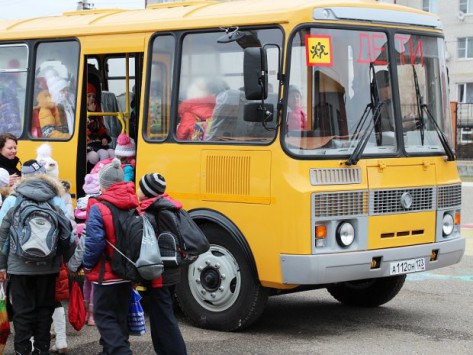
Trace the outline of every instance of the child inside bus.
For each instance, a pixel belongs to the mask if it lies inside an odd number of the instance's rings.
[[[121,161],[121,166],[124,172],[124,181],[134,181],[135,177],[135,161],[136,151],[135,144],[134,140],[124,133],[121,133],[117,139],[117,144],[115,150],[115,157]],[[112,162],[113,158],[108,158],[100,161],[92,168],[91,173],[94,174],[98,174],[102,167]]]
[[[87,118],[87,137],[88,141],[87,148],[87,159],[90,164],[94,165],[98,163],[99,161],[114,157],[114,150],[110,147],[111,139],[103,121],[103,117],[99,116],[91,116]],[[89,83],[87,85],[87,108],[89,112],[101,112],[100,106],[96,100],[97,89],[93,84]]]
[[[204,140],[207,127],[207,122],[212,116],[216,103],[216,96],[221,92],[229,89],[228,85],[222,80],[211,80],[197,79],[189,88],[187,94],[187,99],[181,102],[178,109],[178,113],[181,119],[176,131],[177,138],[181,140],[200,141]]]
[[[49,138],[53,138],[66,139],[70,137],[68,130],[67,123],[63,120],[57,107],[53,101],[49,91],[47,90],[41,90],[38,94],[37,98],[38,106],[34,107],[38,109],[39,125],[40,123],[42,137]]]
[[[299,131],[306,130],[307,126],[307,117],[305,112],[302,107],[302,98],[301,93],[297,87],[292,85],[289,86],[288,103],[287,126],[288,131],[293,130]]]

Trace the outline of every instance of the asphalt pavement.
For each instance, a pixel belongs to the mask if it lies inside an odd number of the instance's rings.
[[[462,187],[462,234],[466,239],[467,245],[465,255],[462,262],[434,273],[422,273],[409,276],[407,285],[400,295],[383,307],[374,310],[352,309],[339,305],[323,290],[283,296],[271,300],[260,321],[248,330],[240,333],[228,333],[205,330],[193,327],[177,308],[176,312],[189,354],[215,355],[230,354],[329,354],[356,354],[371,353],[364,346],[382,351],[387,354],[419,353],[444,354],[447,350],[452,354],[468,354],[473,346],[471,311],[469,299],[473,278],[471,274],[473,257],[473,183],[464,183]],[[69,349],[68,354],[96,354],[100,352],[99,335],[95,327],[86,326],[78,333],[68,323],[67,332]],[[134,354],[154,354],[149,329],[149,320],[146,319],[148,332],[142,336],[134,336],[130,338],[131,346]],[[12,333],[7,342],[4,354],[14,355]],[[409,323],[413,328],[409,334],[414,338],[405,337],[405,333],[409,328]],[[440,313],[444,313],[442,321],[438,323]],[[370,330],[364,329],[371,323]],[[423,290],[424,286],[432,289]],[[398,348],[403,343],[404,349]],[[452,297],[458,298],[452,302]],[[365,321],[359,321],[365,316]]]

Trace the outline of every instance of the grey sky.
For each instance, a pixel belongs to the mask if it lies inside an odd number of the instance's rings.
[[[35,17],[45,16],[60,15],[64,12],[77,10],[77,0],[0,0],[0,19],[21,19]],[[145,0],[89,0],[97,9],[112,8],[124,8],[131,9],[144,8]]]

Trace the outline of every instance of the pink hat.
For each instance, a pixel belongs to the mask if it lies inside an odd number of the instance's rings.
[[[118,136],[116,144],[115,152],[115,156],[120,157],[133,157],[136,155],[135,144],[133,140],[126,134],[123,133]]]
[[[100,189],[98,174],[86,174],[85,179],[83,187],[84,192],[89,195],[99,193]]]

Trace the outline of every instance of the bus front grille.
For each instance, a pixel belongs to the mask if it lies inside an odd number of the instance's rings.
[[[436,191],[435,187],[421,187],[417,188],[388,189],[378,190],[374,190],[370,191],[370,206],[369,215],[379,215],[428,211],[434,210],[436,201]]]
[[[367,200],[368,196],[367,191],[348,191],[350,192],[330,193],[324,193],[314,194],[313,204],[314,214],[315,217],[325,217],[348,216],[358,216],[367,215],[368,209],[368,202]]]
[[[439,186],[438,189],[437,201],[438,209],[448,209],[454,207],[461,207],[461,184],[457,184],[455,185],[451,185]]]

